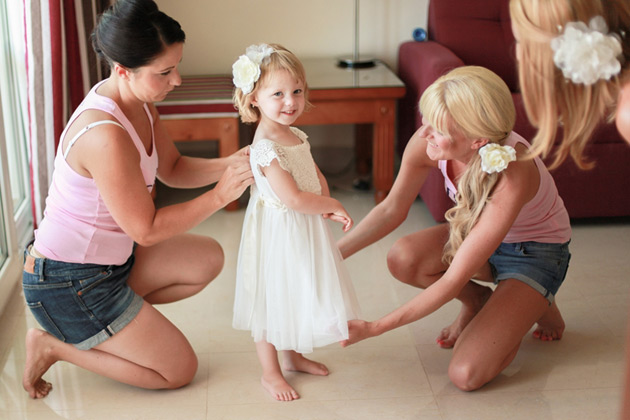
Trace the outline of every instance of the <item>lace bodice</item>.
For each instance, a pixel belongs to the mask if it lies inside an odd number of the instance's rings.
[[[291,174],[300,190],[317,194],[321,194],[321,186],[318,178],[315,164],[310,151],[310,144],[308,143],[306,134],[300,130],[295,128],[291,128],[294,133],[301,140],[301,144],[290,146],[284,146],[267,139],[259,140],[256,145],[251,147],[252,159],[256,166],[253,170],[257,171],[258,175],[263,176],[260,167],[269,166],[274,159],[277,159],[280,167]]]

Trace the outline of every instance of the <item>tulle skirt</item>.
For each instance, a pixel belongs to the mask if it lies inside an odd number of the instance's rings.
[[[276,208],[261,204],[254,196],[247,207],[239,253],[234,308],[233,326],[237,329],[250,330],[255,342],[264,340],[274,345],[277,350],[294,350],[300,353],[309,353],[316,347],[325,346],[348,338],[347,321],[360,317],[358,304],[350,278],[327,222],[321,215],[308,215],[285,208]]]

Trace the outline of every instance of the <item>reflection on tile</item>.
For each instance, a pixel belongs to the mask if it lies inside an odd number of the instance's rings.
[[[20,420],[89,419],[154,420],[182,418],[195,420],[298,419],[302,420],[409,419],[613,419],[618,417],[624,361],[624,346],[630,290],[627,274],[630,270],[630,223],[576,225],[571,245],[572,257],[568,278],[556,298],[567,325],[563,341],[544,343],[526,336],[513,363],[491,383],[473,393],[460,392],[448,379],[447,370],[452,351],[439,348],[434,342],[441,329],[453,321],[461,308],[459,302],[451,302],[420,321],[346,348],[335,344],[316,350],[308,357],[326,364],[332,373],[326,377],[287,372],[286,377],[301,395],[299,400],[288,403],[275,402],[260,385],[261,370],[249,332],[234,330],[231,325],[236,259],[244,213],[243,208],[235,212],[220,211],[192,231],[216,238],[224,248],[227,262],[220,276],[198,295],[177,303],[156,306],[160,311],[185,333],[199,356],[200,368],[192,384],[176,391],[147,391],[120,384],[64,362],[55,364],[45,376],[55,387],[44,400],[32,401],[22,389],[21,378],[24,362],[24,337],[28,328],[38,326],[28,310],[24,311],[23,298],[18,292],[9,309],[0,318],[0,419]],[[388,250],[398,238],[434,223],[422,202],[413,204],[408,220],[392,234],[346,260],[366,320],[372,320],[387,314],[422,291],[396,281],[388,272],[386,258]],[[333,191],[357,222],[374,206],[372,194],[334,187]],[[332,224],[333,234],[339,239],[343,234],[337,225]]]
[[[473,420],[529,420],[533,418],[546,419],[575,419],[586,420],[617,419],[620,405],[620,393],[618,389],[608,389],[591,388],[587,389],[550,391],[510,392],[502,392],[498,395],[491,393],[474,393],[443,396],[436,398],[444,420],[458,420],[462,419]]]

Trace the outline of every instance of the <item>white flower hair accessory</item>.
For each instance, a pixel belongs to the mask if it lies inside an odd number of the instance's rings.
[[[275,51],[268,44],[261,44],[259,45],[252,45],[247,48],[245,54],[240,56],[236,62],[232,65],[233,77],[233,82],[236,87],[241,89],[244,94],[250,93],[253,89],[260,76],[260,66],[264,60],[270,56]]]
[[[499,173],[506,169],[509,163],[516,160],[516,152],[514,148],[510,146],[505,146],[495,143],[488,143],[479,149],[478,152],[481,157],[481,166],[482,170],[489,174],[496,172]]]
[[[600,80],[608,80],[621,71],[621,64],[617,57],[622,53],[621,42],[616,34],[608,34],[608,28],[603,16],[596,16],[591,19],[588,26],[583,22],[573,22],[567,23],[562,34],[552,40],[550,45],[554,52],[554,62],[557,67],[562,70],[564,77],[577,84],[591,85]]]

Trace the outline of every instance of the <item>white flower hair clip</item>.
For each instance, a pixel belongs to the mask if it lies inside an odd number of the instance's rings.
[[[499,173],[506,169],[509,163],[516,160],[516,152],[514,148],[510,146],[505,146],[495,143],[488,143],[479,149],[478,152],[481,157],[481,166],[482,170],[489,174],[496,172]]]
[[[621,71],[621,63],[617,57],[622,53],[621,42],[616,34],[608,34],[608,28],[603,16],[596,16],[591,19],[588,26],[583,22],[573,22],[567,23],[562,34],[552,40],[550,45],[554,52],[554,62],[557,67],[562,70],[564,77],[577,84],[591,85],[600,80],[608,80]]]
[[[275,51],[268,44],[261,44],[259,45],[252,45],[247,48],[245,54],[240,56],[236,62],[232,66],[233,78],[233,82],[236,87],[241,89],[244,94],[250,93],[253,89],[260,76],[260,66],[266,58],[267,58]]]

